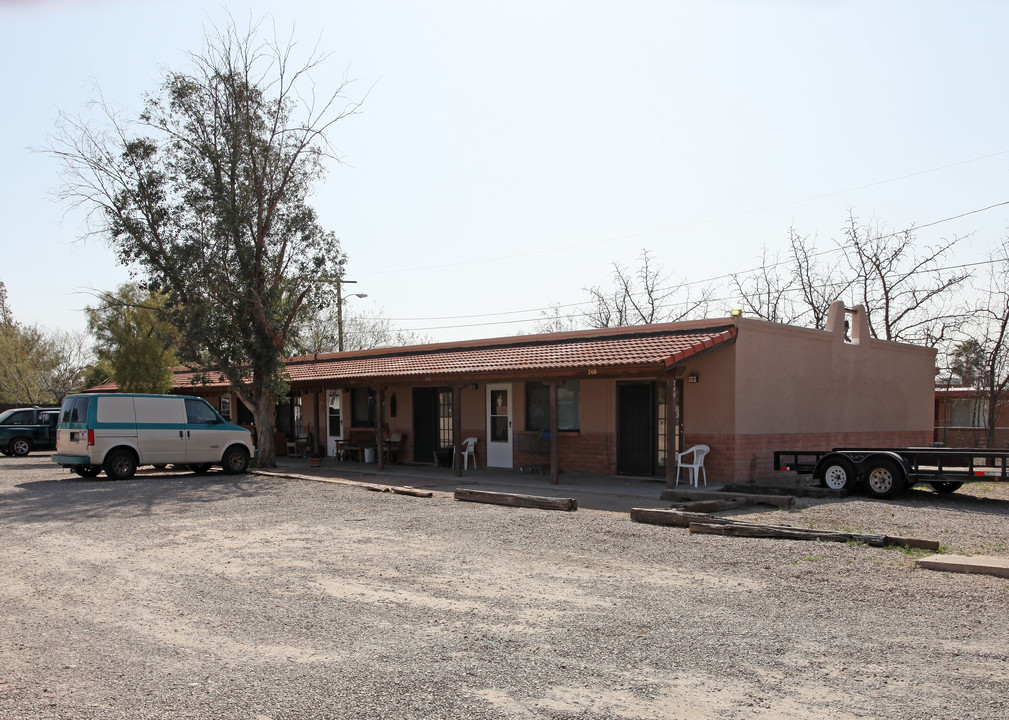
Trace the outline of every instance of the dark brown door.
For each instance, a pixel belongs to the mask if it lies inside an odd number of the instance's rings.
[[[413,395],[414,462],[434,463],[434,453],[439,444],[438,421],[438,393],[436,388],[413,388]]]
[[[617,455],[617,470],[619,474],[642,475],[654,475],[654,441],[655,437],[654,422],[653,383],[622,383],[617,385],[618,399]]]

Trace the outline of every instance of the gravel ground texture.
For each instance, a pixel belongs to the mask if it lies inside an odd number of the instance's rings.
[[[442,492],[429,499],[367,491],[359,487],[249,474],[144,473],[129,481],[82,480],[59,469],[44,454],[0,459],[0,719],[116,719],[495,718],[698,718],[1009,718],[1009,581],[995,577],[941,573],[915,568],[916,553],[852,544],[719,537],[631,522],[626,513],[587,510],[565,513],[458,502]],[[800,500],[794,509],[735,512],[750,521],[938,539],[949,552],[1009,555],[1009,487],[984,483],[947,496],[916,489],[888,502],[860,498]]]

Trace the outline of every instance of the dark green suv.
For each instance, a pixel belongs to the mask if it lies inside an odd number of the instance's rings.
[[[59,418],[59,408],[19,408],[0,412],[0,453],[9,456],[25,456],[35,449],[51,449],[55,447],[56,437],[56,429]]]

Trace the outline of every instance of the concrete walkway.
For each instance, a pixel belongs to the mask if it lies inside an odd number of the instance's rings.
[[[329,457],[323,459],[320,467],[311,467],[308,459],[292,457],[277,457],[277,469],[262,471],[307,478],[336,479],[400,486],[451,493],[457,488],[513,493],[555,498],[575,498],[579,508],[623,512],[635,507],[652,508],[669,508],[672,502],[660,498],[666,487],[664,479],[653,478],[562,473],[557,485],[550,484],[549,476],[497,468],[469,468],[459,477],[455,477],[451,468],[437,468],[431,465],[389,464],[380,472],[374,463],[341,462]],[[709,485],[706,489],[715,490],[721,486]]]

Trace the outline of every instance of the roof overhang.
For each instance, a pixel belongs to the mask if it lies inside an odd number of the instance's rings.
[[[410,384],[421,385],[521,379],[659,377],[672,373],[687,360],[735,341],[738,331],[735,325],[681,328],[675,325],[622,328],[605,331],[505,338],[493,340],[307,356],[287,359],[285,365],[291,387]],[[176,387],[227,388],[227,382],[219,372],[187,371],[176,372]]]

